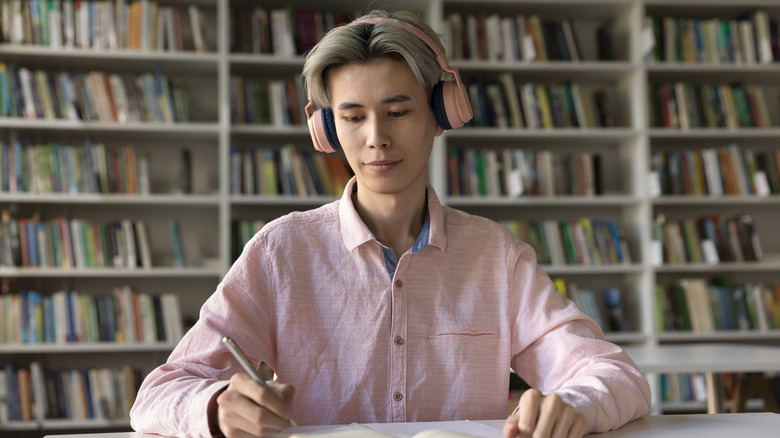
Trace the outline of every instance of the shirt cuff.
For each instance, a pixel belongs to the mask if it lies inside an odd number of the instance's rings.
[[[560,396],[563,401],[574,408],[576,412],[584,416],[586,423],[585,430],[587,434],[592,431],[595,424],[596,416],[595,407],[590,399],[584,394],[578,392],[563,390],[551,392]]]
[[[189,405],[187,416],[190,423],[190,430],[195,433],[192,435],[203,437],[212,437],[208,419],[208,406],[210,401],[214,395],[228,387],[229,381],[215,381],[202,391],[199,392],[191,401]],[[214,437],[219,436],[223,435],[214,435]]]

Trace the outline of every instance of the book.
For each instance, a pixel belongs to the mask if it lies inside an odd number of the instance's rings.
[[[38,421],[42,421],[46,419],[48,415],[48,405],[45,396],[45,385],[42,367],[40,363],[34,360],[30,365],[31,394],[32,396],[32,417]]]
[[[598,59],[604,61],[610,61],[615,59],[614,53],[613,32],[613,22],[605,22],[598,27],[596,31],[597,43],[597,49]]]
[[[135,220],[133,222],[138,243],[141,266],[145,269],[151,269],[152,265],[149,237],[146,222],[142,220]]]
[[[450,430],[442,429],[443,423],[430,423],[429,428],[410,436],[408,431],[399,428],[398,432],[394,433],[395,428],[391,426],[379,430],[366,427],[356,423],[352,425],[337,428],[330,431],[318,432],[306,432],[292,433],[289,438],[358,438],[362,437],[369,438],[395,438],[404,436],[408,436],[412,438],[476,438],[484,435],[485,431],[485,427],[477,424],[473,425],[465,424],[461,422],[456,422],[455,426],[459,429],[457,430]],[[464,432],[462,430],[471,431],[473,427],[474,434]],[[426,426],[423,422],[420,426],[424,427]]]
[[[207,49],[202,31],[203,26],[202,25],[201,13],[199,9],[196,5],[190,5],[188,8],[190,18],[190,22],[195,51],[199,53],[204,53]]]
[[[136,244],[136,238],[132,219],[123,219],[119,221],[120,225],[122,244],[119,246],[124,249],[125,257],[122,258],[125,262],[125,268],[134,269],[138,266],[138,248]]]
[[[10,419],[9,410],[10,402],[10,398],[9,377],[7,374],[6,368],[0,368],[0,424],[7,424]]]
[[[627,331],[627,319],[626,317],[620,290],[614,287],[606,290],[603,295],[604,305],[606,312],[607,327],[609,331],[616,332],[623,332]]]
[[[192,162],[191,153],[188,148],[183,148],[181,152],[180,179],[179,177],[180,185],[180,189],[182,193],[187,194],[193,194],[192,181]]]
[[[187,261],[185,257],[180,227],[178,220],[174,219],[169,219],[168,223],[169,225],[169,230],[173,245],[174,259],[176,266],[182,267],[187,266]]]
[[[165,325],[166,341],[170,343],[175,343],[179,341],[183,334],[181,313],[178,295],[170,293],[161,294],[161,301],[163,316],[163,320]]]
[[[746,261],[750,261],[754,262],[763,260],[763,253],[760,240],[757,233],[754,221],[751,215],[747,214],[741,214],[736,217],[736,221],[737,233],[739,244]]]

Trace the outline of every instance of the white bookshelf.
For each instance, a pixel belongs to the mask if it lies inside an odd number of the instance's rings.
[[[170,352],[176,344],[172,343],[159,342],[153,343],[125,343],[103,342],[97,342],[93,343],[85,343],[64,345],[52,344],[35,345],[25,344],[5,344],[0,347],[0,352],[5,353],[18,353],[22,352],[28,354],[51,354],[55,355],[70,354],[90,354],[121,353],[129,353],[127,354],[150,352]]]
[[[655,323],[654,284],[692,276],[701,278],[716,273],[732,273],[736,281],[780,282],[780,244],[772,237],[773,225],[780,217],[780,197],[715,197],[649,196],[647,184],[650,152],[656,148],[714,147],[737,143],[742,147],[778,147],[780,143],[780,117],[776,95],[780,64],[747,66],[646,63],[642,53],[642,22],[646,14],[679,17],[727,17],[752,9],[760,8],[779,18],[780,6],[776,1],[678,0],[487,0],[406,0],[385,4],[354,0],[310,1],[295,2],[295,7],[350,13],[371,7],[389,7],[417,11],[443,35],[445,17],[452,12],[467,14],[483,11],[505,15],[534,14],[550,19],[572,18],[585,60],[577,62],[491,62],[450,59],[466,80],[481,75],[494,78],[505,71],[522,81],[548,83],[568,81],[608,87],[617,125],[613,128],[534,130],[530,129],[466,128],[445,133],[434,142],[429,178],[444,204],[498,220],[575,219],[582,217],[614,219],[625,234],[633,263],[613,266],[543,266],[551,277],[574,281],[582,288],[620,287],[631,327],[627,333],[607,333],[608,339],[624,344],[651,344],[667,342],[754,341],[780,343],[780,331],[741,333],[658,333]],[[231,125],[229,80],[232,75],[273,79],[290,78],[302,69],[302,58],[229,52],[229,8],[236,6],[286,7],[290,2],[234,0],[160,0],[163,5],[185,6],[194,3],[201,7],[206,23],[207,53],[183,52],[68,50],[0,44],[0,58],[7,64],[70,72],[147,73],[157,64],[167,76],[181,78],[190,91],[192,122],[179,124],[46,121],[0,118],[0,135],[4,141],[15,138],[78,145],[87,137],[108,144],[131,144],[148,150],[153,190],[148,196],[79,194],[70,196],[0,193],[0,207],[11,208],[23,215],[38,212],[45,218],[61,215],[80,218],[130,217],[148,220],[152,237],[153,269],[48,269],[0,268],[0,277],[12,279],[16,290],[35,289],[47,294],[63,288],[98,294],[127,283],[147,292],[176,292],[179,296],[184,317],[192,320],[231,264],[231,221],[239,219],[271,219],[289,211],[307,209],[335,200],[333,196],[279,197],[236,195],[230,192],[230,147],[236,145],[279,147],[290,142],[303,149],[311,146],[306,126]],[[560,152],[592,151],[602,154],[604,195],[592,197],[468,197],[447,195],[447,150],[457,147],[513,147]],[[767,86],[772,129],[724,129],[670,130],[648,126],[646,99],[649,83],[699,80],[729,83],[738,80]],[[650,262],[652,218],[657,212],[688,217],[703,211],[749,212],[755,217],[767,257],[761,263],[741,264],[655,266]],[[0,353],[18,365],[36,359],[47,365],[63,360],[87,365],[111,362],[117,357],[137,359],[145,372],[163,361],[172,344],[45,346],[0,345]],[[180,220],[189,267],[172,267],[172,248],[165,221],[172,216]],[[596,61],[595,28],[605,21],[613,21],[614,61]],[[177,194],[179,152],[188,147],[193,157],[193,194]],[[0,425],[0,430],[102,429],[107,425],[97,422],[51,422],[22,426]]]

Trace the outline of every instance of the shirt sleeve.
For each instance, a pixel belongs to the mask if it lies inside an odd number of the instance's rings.
[[[176,347],[167,361],[147,375],[139,390],[130,414],[132,428],[138,432],[177,436],[192,436],[207,437],[211,436],[208,423],[207,408],[212,397],[227,385],[230,376],[241,369],[238,363],[221,343],[222,336],[229,336],[241,346],[256,367],[262,359],[270,364],[274,363],[272,321],[269,288],[261,269],[262,243],[256,238],[246,245],[244,251],[218,286],[216,291],[202,306],[198,321],[185,335]]]
[[[533,248],[523,244],[512,281],[514,289],[510,299],[513,322],[513,350],[512,367],[528,384],[544,393],[555,393],[586,418],[588,432],[602,432],[615,429],[632,420],[648,414],[650,409],[650,389],[647,381],[630,358],[620,347],[605,340],[603,333],[596,322],[578,309],[574,303],[560,295],[547,275],[537,264]]]

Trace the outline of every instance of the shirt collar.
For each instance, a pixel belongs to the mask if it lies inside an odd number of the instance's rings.
[[[356,183],[356,177],[353,176],[346,186],[338,207],[342,239],[347,249],[351,252],[362,244],[376,240],[373,234],[361,219],[354,206],[351,195]],[[446,237],[444,233],[444,227],[443,208],[432,186],[428,184],[427,188],[428,210],[428,218],[426,222],[429,226],[429,234],[428,245],[433,245],[443,251],[446,247]],[[416,243],[413,252],[418,252]],[[425,224],[421,234],[426,231]]]

